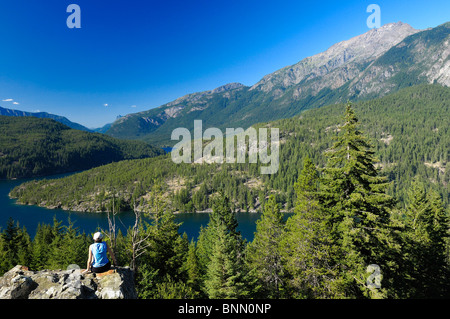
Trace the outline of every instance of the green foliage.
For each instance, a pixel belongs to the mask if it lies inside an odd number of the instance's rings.
[[[170,211],[166,211],[160,216],[156,216],[151,225],[149,243],[148,262],[152,264],[155,268],[160,269],[159,275],[164,276],[166,274],[175,279],[181,279],[184,275],[181,271],[186,258],[185,251],[187,251],[188,244],[187,237],[183,237],[179,236],[178,231],[179,225],[174,222],[175,215]]]
[[[239,297],[243,287],[241,280],[242,274],[238,268],[238,258],[236,248],[236,239],[226,230],[226,226],[222,223],[216,227],[216,236],[212,250],[212,255],[207,267],[207,278],[205,282],[206,290],[208,297],[214,299],[218,299],[235,298]]]
[[[292,297],[303,298],[328,298],[342,296],[333,287],[336,280],[335,272],[337,267],[332,258],[335,248],[330,235],[332,226],[330,216],[325,210],[320,200],[320,180],[319,173],[311,160],[307,156],[297,182],[295,183],[296,199],[294,210],[294,215],[289,218],[286,223],[286,230],[281,242],[281,248],[283,259],[287,274],[287,289]]]
[[[284,231],[284,224],[283,215],[280,210],[280,204],[277,203],[274,195],[271,195],[265,206],[261,219],[257,221],[255,236],[252,242],[247,245],[247,261],[250,269],[253,269],[257,278],[260,287],[258,292],[259,296],[266,298],[277,298],[282,297],[284,281],[284,266],[282,262],[282,250],[280,244]]]
[[[193,239],[189,245],[187,254],[186,261],[183,267],[187,275],[187,279],[186,284],[195,292],[195,296],[199,296],[201,291],[202,283],[202,275],[197,254],[197,249],[196,244]]]
[[[331,170],[338,182],[330,184],[326,175],[333,165],[327,166],[323,173],[317,170],[312,161],[307,159],[295,185],[296,196],[295,214],[284,223],[279,205],[273,195],[269,197],[252,242],[246,245],[237,230],[237,223],[226,196],[220,195],[215,199],[208,227],[203,229],[197,243],[193,241],[189,244],[185,234],[179,235],[179,225],[174,222],[172,212],[161,194],[155,194],[149,199],[154,212],[150,223],[141,223],[147,244],[139,261],[135,277],[139,297],[160,299],[205,298],[363,298],[373,297],[410,298],[448,297],[449,267],[447,257],[448,215],[443,208],[442,202],[435,192],[427,192],[417,181],[413,184],[406,210],[391,209],[390,205],[384,206],[371,195],[381,194],[380,190],[367,194],[356,185],[350,186],[360,191],[362,199],[354,200],[348,191],[350,183],[343,183],[341,179],[351,179],[344,169],[348,166],[343,164],[340,172]],[[4,273],[17,263],[32,265],[33,270],[48,268],[63,268],[72,263],[84,264],[87,258],[87,250],[91,240],[70,223],[67,227],[55,219],[53,225],[39,225],[34,240],[30,241],[28,234],[10,219],[0,237],[0,272]],[[378,262],[382,271],[382,288],[367,288],[364,271],[368,262]],[[117,246],[116,256],[120,256],[120,265],[131,263],[131,235],[117,236]],[[377,219],[362,215],[369,206],[374,214],[386,210],[393,216],[376,224]],[[336,196],[331,189],[331,185],[347,185],[347,188],[338,188]],[[354,181],[367,181],[367,176],[356,178],[356,172]],[[366,186],[376,185],[376,175]],[[357,218],[345,218],[350,210]],[[386,235],[385,228],[391,229],[392,234]],[[368,200],[371,204],[367,207],[363,200]],[[334,154],[340,154],[336,147]]]
[[[319,168],[324,167],[327,159],[324,152],[333,146],[333,138],[340,132],[340,115],[345,109],[345,105],[332,105],[305,112],[298,117],[258,125],[254,127],[279,127],[281,143],[278,173],[269,175],[259,175],[260,164],[174,164],[169,155],[148,159],[123,161],[96,168],[58,180],[33,182],[18,186],[10,194],[24,204],[38,204],[48,207],[59,207],[70,210],[91,211],[105,211],[114,195],[123,201],[123,210],[131,210],[133,197],[138,205],[151,190],[155,181],[162,183],[174,209],[178,211],[202,211],[212,207],[212,195],[221,190],[230,200],[231,208],[246,211],[255,210],[262,211],[270,190],[276,190],[277,201],[282,202],[282,208],[292,212],[296,198],[294,187],[305,157],[309,157]],[[447,207],[450,200],[450,177],[447,166],[449,153],[449,114],[450,89],[436,85],[425,85],[406,89],[380,99],[356,103],[352,106],[358,113],[360,126],[373,146],[374,156],[378,161],[373,165],[379,170],[379,175],[388,178],[387,194],[398,199],[398,204],[404,207],[408,187],[414,176],[420,177],[427,187],[437,191]]]
[[[174,220],[175,216],[168,206],[166,202],[159,192],[155,191],[150,199],[153,213],[149,216],[151,220],[144,230],[149,236],[144,238],[146,243],[144,251],[138,262],[138,268],[137,283],[139,294],[141,298],[193,298],[196,294],[192,287],[186,283],[187,273],[188,269],[186,266],[187,262],[189,242],[186,234],[179,236],[179,225]]]
[[[406,192],[413,177],[418,176],[423,180],[427,187],[436,190],[443,199],[446,206],[450,200],[450,175],[446,166],[448,162],[450,139],[449,129],[450,125],[449,113],[450,89],[436,85],[424,85],[405,89],[382,98],[353,104],[353,108],[357,111],[361,128],[373,146],[374,156],[378,160],[375,164],[380,176],[386,176],[391,183],[387,187],[387,193],[397,198],[404,207]],[[280,189],[285,196],[284,200],[292,206],[295,200],[292,190],[292,186],[298,178],[299,169],[307,155],[320,168],[325,166],[327,161],[326,152],[333,144],[333,139],[341,131],[340,116],[345,109],[345,105],[331,105],[322,108],[305,112],[299,117],[271,122],[270,127],[280,127],[280,138],[285,141],[280,149],[280,167],[278,173],[263,177],[268,189]]]
[[[30,238],[25,228],[20,228],[19,223],[15,224],[13,219],[9,218],[6,229],[1,233],[0,240],[2,253],[0,254],[4,256],[0,264],[0,273],[3,273],[11,268],[17,264],[26,264],[30,262],[31,256]]]
[[[448,231],[450,226],[448,213],[444,209],[439,196],[434,192],[425,190],[423,183],[415,179],[412,183],[411,187],[408,193],[408,205],[404,213],[405,218],[403,219],[405,226],[403,252],[407,258],[406,280],[407,284],[403,297],[416,298],[448,298],[450,289],[448,282],[450,268],[447,260],[446,241],[449,236]]]
[[[328,161],[323,173],[322,186],[323,197],[326,211],[330,213],[332,226],[331,231],[333,241],[337,243],[339,248],[338,255],[341,264],[340,274],[343,278],[343,285],[357,297],[361,294],[367,294],[365,279],[366,267],[371,264],[386,265],[391,266],[390,251],[396,244],[391,236],[392,230],[390,223],[390,210],[394,204],[393,199],[384,193],[387,186],[385,177],[379,176],[375,166],[374,152],[372,146],[362,134],[358,127],[358,120],[349,102],[346,108],[344,123],[335,143],[327,153]]]
[[[76,130],[50,119],[40,119],[32,117],[18,117],[0,116],[0,178],[19,178],[50,175],[83,170],[121,160],[138,158],[151,157],[163,154],[163,151],[143,142],[118,140],[105,135]]]
[[[259,164],[201,165],[194,164],[176,165],[168,156],[114,163],[60,179],[22,184],[10,193],[24,203],[77,207],[87,201],[86,210],[111,210],[112,204],[119,209],[138,209],[151,214],[150,223],[140,223],[146,244],[137,264],[136,282],[140,298],[429,298],[448,298],[449,262],[448,172],[449,136],[448,102],[450,98],[450,90],[439,86],[428,85],[405,90],[381,99],[354,104],[331,106],[305,112],[301,116],[267,124],[281,129],[280,169],[277,174],[258,177]],[[63,267],[69,263],[86,261],[88,239],[71,225],[64,227],[56,220],[53,226],[40,225],[33,241],[12,219],[0,236],[0,270],[4,272],[19,262],[37,267]],[[213,208],[208,226],[201,229],[197,242],[188,242],[186,235],[180,235],[173,213],[176,209],[187,209],[190,202],[194,207]],[[253,240],[250,244],[242,240],[234,214],[234,210],[252,205],[264,210]],[[131,263],[131,234],[116,237],[121,263]],[[377,264],[382,273],[381,288],[368,286],[368,265]],[[284,224],[281,211],[290,207],[295,213]]]
[[[51,269],[65,269],[71,264],[85,265],[87,258],[87,253],[90,242],[85,234],[80,234],[77,228],[73,227],[69,219],[69,226],[61,226],[62,222],[55,220],[53,226],[44,224],[38,226],[33,240],[32,241],[25,228],[21,228],[10,219],[5,230],[1,233],[0,240],[0,255],[4,256],[0,265],[0,274],[2,274],[18,264],[27,266],[34,270]]]
[[[165,146],[173,146],[176,142],[171,140],[171,132],[178,127],[185,127],[192,132],[193,120],[202,119],[204,128],[215,127],[222,129],[229,127],[240,127],[247,128],[259,122],[273,121],[298,115],[305,110],[342,103],[349,99],[354,102],[378,97],[388,93],[394,93],[401,89],[430,82],[436,63],[447,62],[438,60],[446,58],[442,51],[448,44],[449,27],[447,23],[434,28],[423,30],[407,37],[378,57],[369,57],[361,59],[350,59],[343,65],[331,59],[323,74],[313,70],[319,65],[314,65],[315,58],[303,60],[297,64],[286,67],[268,75],[252,87],[243,86],[225,91],[220,90],[190,94],[154,109],[129,115],[113,123],[107,134],[118,138],[141,139],[156,145]],[[340,79],[349,78],[343,85],[336,85],[335,77],[341,74]],[[297,72],[307,71],[302,78]],[[335,73],[330,78],[330,72]],[[308,74],[308,69],[313,72]]]
[[[207,296],[214,299],[219,298],[238,298],[247,296],[249,292],[245,283],[245,270],[243,250],[244,250],[244,242],[240,234],[237,230],[237,221],[230,208],[229,202],[227,198],[221,194],[214,200],[213,211],[210,216],[210,221],[202,236],[199,240],[200,252],[204,254],[199,260],[202,262],[201,269],[205,270],[204,289]]]

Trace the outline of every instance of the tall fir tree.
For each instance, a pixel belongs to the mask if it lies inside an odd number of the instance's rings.
[[[280,204],[276,202],[275,196],[271,195],[266,204],[262,215],[256,224],[256,230],[253,241],[248,244],[246,257],[250,267],[254,272],[261,287],[259,296],[265,298],[278,298],[282,297],[284,286],[284,268],[282,262],[282,258],[280,246],[280,242],[284,231],[283,213],[281,211]]]
[[[187,255],[188,245],[189,243],[186,236],[180,236],[179,231],[180,224],[175,222],[175,216],[171,210],[166,207],[162,210],[156,212],[153,217],[154,218],[150,227],[150,236],[148,240],[149,244],[147,250],[147,260],[154,268],[159,270],[159,276],[163,277],[168,276],[176,280],[182,279],[184,275],[182,272],[182,266],[184,263]]]
[[[3,270],[6,271],[18,264],[28,266],[31,262],[31,240],[29,235],[25,227],[20,228],[19,223],[15,223],[13,219],[9,217],[6,229],[2,232],[1,236],[2,240],[2,250],[6,258],[1,263]]]
[[[16,259],[15,263],[17,264],[24,265],[30,265],[32,261],[32,254],[31,239],[25,227],[21,228],[18,228],[18,232],[17,241],[15,246],[16,252]]]
[[[15,244],[18,237],[19,227],[15,224],[14,220],[10,217],[7,222],[7,225],[5,229],[1,234],[1,243],[2,253],[3,257],[1,262],[2,272],[6,272],[17,264],[16,263],[17,258],[16,253]]]
[[[139,270],[137,274],[137,285],[138,295],[142,298],[180,298],[188,290],[191,297],[192,289],[184,284],[186,280],[185,266],[189,243],[186,233],[180,236],[179,231],[180,224],[175,221],[175,216],[171,207],[167,199],[163,194],[159,185],[156,184],[149,199],[151,223],[149,224],[145,223],[147,229],[142,231],[147,233],[146,237],[145,252],[139,258]]]
[[[283,260],[289,276],[289,292],[292,297],[301,298],[327,298],[340,296],[332,286],[335,281],[335,266],[332,258],[333,248],[330,236],[330,226],[328,218],[320,203],[319,188],[319,173],[311,160],[307,156],[304,161],[304,166],[299,175],[298,180],[295,184],[296,198],[294,213],[287,221],[285,234],[282,242]]]
[[[408,193],[408,205],[406,209],[405,228],[405,257],[407,258],[409,267],[406,270],[408,281],[407,289],[405,297],[412,298],[449,298],[450,285],[448,283],[450,278],[449,267],[447,260],[446,249],[446,241],[448,237],[449,219],[447,214],[444,209],[440,196],[433,191],[427,192],[422,182],[415,178]]]
[[[323,202],[330,215],[332,240],[338,245],[339,249],[336,262],[342,267],[339,275],[342,282],[342,287],[346,296],[355,298],[372,297],[376,298],[385,297],[389,287],[392,283],[390,273],[396,266],[395,259],[395,251],[399,249],[399,245],[392,235],[390,210],[394,204],[394,200],[385,191],[388,185],[387,178],[378,175],[375,165],[374,148],[359,129],[358,120],[350,103],[348,103],[345,110],[344,123],[340,128],[340,132],[335,143],[330,150],[325,153],[328,159],[324,172],[322,181],[323,189]],[[372,264],[380,265],[383,277],[383,288],[373,289],[367,283],[367,267]]]
[[[0,276],[1,276],[10,269],[11,269],[10,263],[8,257],[8,252],[6,248],[6,243],[3,237],[4,236],[0,236]]]
[[[227,197],[221,194],[214,200],[213,207],[213,211],[210,215],[210,220],[207,227],[203,229],[203,233],[199,239],[198,245],[200,268],[205,270],[204,285],[205,292],[209,298],[237,298],[246,296],[250,293],[247,288],[246,282],[244,258],[244,249],[245,243],[240,233],[237,229],[238,224]]]
[[[191,240],[188,250],[186,261],[183,267],[187,275],[187,279],[186,282],[189,287],[191,287],[197,296],[201,294],[201,280],[202,278],[197,255],[197,249],[195,241]]]
[[[209,263],[207,267],[207,271],[205,283],[206,293],[210,299],[233,299],[246,297],[249,293],[246,287],[243,270],[243,264],[239,257],[240,253],[237,248],[239,247],[238,240],[227,228],[224,222],[220,222],[216,227],[216,236],[214,243],[212,255]]]
[[[68,222],[69,226],[61,226],[61,222],[54,220],[54,227],[53,225],[54,237],[52,242],[49,246],[50,251],[48,267],[54,269],[63,269],[71,264],[84,265],[88,256],[88,249],[90,242],[85,234],[80,234],[78,228],[74,226],[73,222],[69,218]]]
[[[32,262],[29,267],[34,270],[41,270],[45,268],[48,263],[49,255],[49,246],[53,240],[52,231],[52,227],[47,224],[38,224],[35,236],[32,243]]]
[[[230,206],[229,199],[222,193],[221,193],[212,200],[212,212],[209,216],[209,222],[207,227],[200,229],[197,247],[197,251],[199,260],[199,266],[202,273],[206,275],[206,270],[211,258],[214,248],[214,242],[216,238],[217,232],[216,228],[221,224],[224,223],[227,230],[231,235],[237,239],[236,243],[240,252],[243,250],[244,243],[240,233],[237,229],[238,224],[234,214]]]

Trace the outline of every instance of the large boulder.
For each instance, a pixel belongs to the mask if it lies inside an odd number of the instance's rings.
[[[94,273],[83,274],[80,269],[31,271],[26,267],[17,265],[6,273],[0,279],[0,299],[136,299],[137,295],[134,284],[134,273],[129,267],[117,267],[103,274],[92,274]]]

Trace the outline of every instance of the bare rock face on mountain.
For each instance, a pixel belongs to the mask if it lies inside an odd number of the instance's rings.
[[[186,105],[191,104],[195,105],[196,104],[200,105],[205,104],[207,100],[211,99],[213,94],[223,93],[240,88],[244,87],[244,85],[237,83],[230,83],[219,87],[212,90],[195,93],[189,94],[179,98],[172,102],[166,104],[165,106],[169,107],[164,110],[164,113],[169,115],[169,117],[175,117],[180,112],[176,112],[183,109]],[[176,111],[174,112],[174,108]]]
[[[359,78],[350,85],[354,92],[358,92],[359,95],[382,95],[386,92],[390,92],[396,86],[404,87],[422,83],[438,83],[446,86],[450,86],[450,23],[446,23],[435,28],[424,30],[412,37],[407,38],[403,41],[394,46],[381,57],[374,62]]]
[[[115,121],[107,132],[108,135],[115,136],[122,138],[126,137],[134,139],[138,136],[143,136],[153,132],[170,120],[173,120],[184,115],[197,111],[202,111],[208,108],[215,96],[219,95],[225,99],[230,97],[230,92],[246,88],[242,83],[230,83],[214,89],[206,91],[193,93],[185,95],[171,102],[165,104],[157,108],[137,113],[129,114]]]
[[[139,139],[162,146],[172,146],[176,143],[171,140],[171,132],[178,127],[192,128],[193,120],[202,119],[204,128],[248,127],[256,123],[294,116],[307,109],[321,107],[328,104],[342,103],[364,99],[378,98],[410,86],[427,83],[437,83],[450,87],[450,23],[424,30],[417,30],[405,23],[399,22],[388,24],[347,40],[335,44],[326,51],[304,59],[294,65],[288,66],[265,76],[251,87],[235,83],[228,84],[213,90],[189,94],[154,109],[129,115],[116,121],[107,132],[110,136],[133,139]]]
[[[80,269],[64,270],[54,270],[32,271],[22,265],[17,265],[0,278],[0,299],[136,299],[137,295],[135,289],[133,278],[133,271],[128,268],[118,267],[103,274],[82,274]]]
[[[266,92],[272,91],[275,88],[285,89],[291,86],[299,84],[303,81],[303,86],[293,94],[297,98],[303,96],[302,92],[316,93],[325,87],[335,89],[343,85],[348,81],[356,77],[360,73],[363,66],[373,61],[408,36],[419,32],[407,24],[400,22],[387,24],[377,29],[373,29],[363,34],[348,40],[340,42],[332,46],[326,51],[305,59],[294,65],[286,67],[266,76],[260,81],[252,86],[250,90],[260,90]],[[312,81],[320,76],[320,83]]]

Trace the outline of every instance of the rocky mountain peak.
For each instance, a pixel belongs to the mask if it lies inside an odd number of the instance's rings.
[[[115,122],[107,133],[115,137],[144,139],[149,142],[161,144],[162,138],[166,139],[163,145],[171,145],[170,132],[176,127],[200,118],[208,125],[218,127],[226,125],[232,125],[241,127],[297,114],[303,110],[351,100],[355,101],[366,98],[381,97],[405,87],[425,83],[438,83],[450,87],[450,22],[437,27],[424,30],[416,30],[408,24],[400,21],[386,24],[376,29],[371,29],[364,33],[333,45],[323,52],[306,58],[297,63],[283,68],[265,76],[251,88],[238,83],[230,83],[215,89],[189,94],[154,109],[132,115],[122,123]]]
[[[400,42],[408,36],[420,31],[413,28],[408,24],[401,22],[385,24],[377,29],[372,29],[363,34],[335,44],[325,51],[316,55],[306,58],[294,65],[286,67],[271,74],[267,75],[260,81],[250,88],[251,90],[258,89],[266,92],[270,91],[277,86],[284,88],[297,84],[306,79],[309,80],[319,76],[323,76],[351,62],[363,64],[372,61]]]
[[[240,83],[235,82],[220,86],[212,90],[205,91],[194,93],[188,94],[177,99],[162,106],[162,108],[175,106],[178,105],[183,104],[182,108],[184,108],[184,104],[189,103],[201,103],[205,102],[202,99],[207,96],[218,93],[222,93],[243,87],[245,86]]]
[[[214,93],[219,93],[236,89],[242,87],[244,87],[244,85],[240,83],[234,82],[233,83],[229,83],[221,86],[209,92]]]

